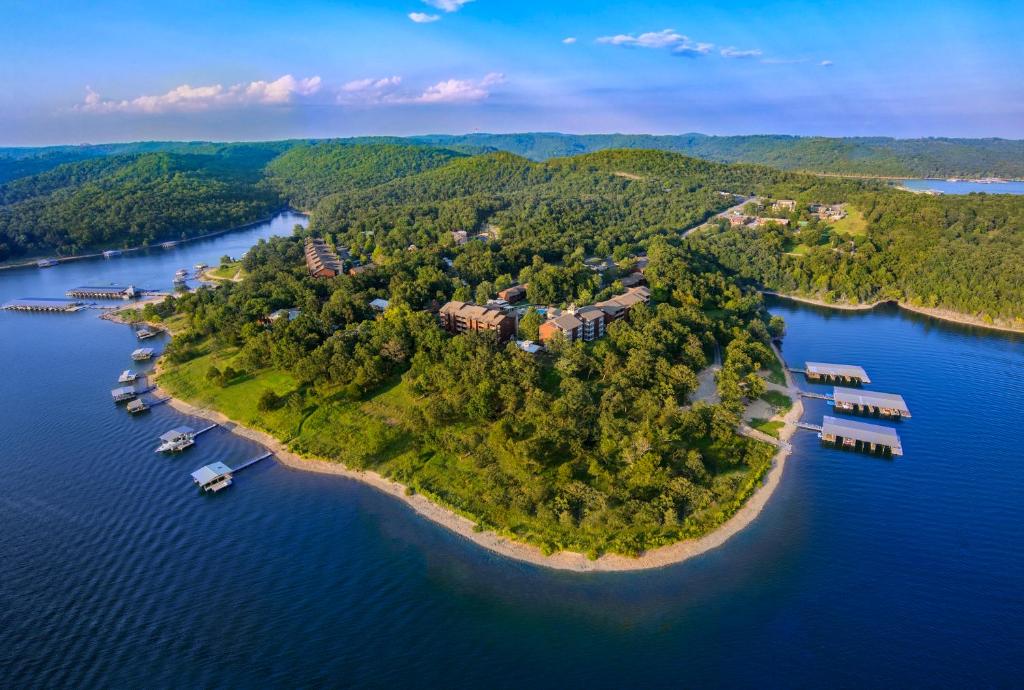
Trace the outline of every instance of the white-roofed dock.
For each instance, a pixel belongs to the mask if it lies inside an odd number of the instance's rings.
[[[834,409],[838,411],[867,415],[895,418],[911,418],[911,413],[902,395],[891,393],[886,393],[839,387],[835,387],[833,393]]]
[[[804,372],[808,380],[814,382],[839,382],[857,384],[865,384],[872,383],[866,372],[862,367],[856,365],[813,362],[806,362]]]
[[[191,474],[194,482],[203,492],[217,492],[224,488],[231,485],[233,477],[231,468],[220,462],[215,462],[198,469]]]
[[[821,432],[821,440],[825,443],[840,447],[863,452],[897,456],[902,456],[903,452],[899,435],[891,428],[883,426],[825,416],[823,420]]]

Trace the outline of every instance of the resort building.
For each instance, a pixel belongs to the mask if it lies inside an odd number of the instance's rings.
[[[873,453],[888,454],[899,456],[903,455],[900,438],[894,430],[883,426],[825,416],[822,423],[821,439],[824,443],[847,449]]]
[[[753,220],[753,225],[756,227],[762,227],[769,224],[774,224],[782,226],[788,226],[790,221],[784,218],[774,218],[758,217]]]
[[[650,296],[650,292],[648,288],[642,286],[630,288],[624,293],[608,300],[597,303],[594,305],[606,313],[606,322],[625,317],[632,308],[640,303],[645,303],[649,302]]]
[[[794,211],[796,208],[796,202],[797,201],[793,200],[784,199],[775,201],[773,205],[773,209],[777,211]]]
[[[331,278],[335,277],[341,273],[343,269],[341,259],[327,247],[326,243],[322,239],[314,238],[307,238],[305,246],[305,259],[310,276]]]
[[[576,310],[575,317],[583,323],[581,337],[584,341],[589,342],[603,337],[605,333],[606,314],[603,310],[595,306],[586,306]]]
[[[497,294],[499,298],[504,300],[510,304],[518,302],[526,298],[527,290],[527,283],[510,287],[500,291]]]
[[[348,275],[352,276],[354,277],[371,271],[375,269],[377,265],[372,262],[368,262],[368,263],[351,267],[348,271]]]
[[[542,342],[548,342],[553,338],[560,334],[570,342],[574,342],[583,338],[583,321],[571,313],[567,312],[546,321],[539,328],[539,337]]]
[[[742,226],[746,225],[751,221],[751,217],[740,213],[729,214],[728,218],[730,225],[734,227]]]
[[[642,273],[636,272],[619,278],[619,281],[624,288],[629,288],[639,286],[645,282],[645,278]]]
[[[499,342],[505,342],[514,335],[516,324],[515,318],[496,308],[458,301],[450,301],[441,307],[439,314],[442,327],[449,332],[455,334],[471,331],[487,330],[496,332]]]
[[[862,367],[854,365],[823,363],[819,362],[805,362],[805,374],[808,380],[814,382],[838,382],[858,384],[867,384],[872,383],[866,372]]]
[[[833,393],[834,409],[838,411],[893,418],[911,418],[909,409],[903,397],[897,394],[866,391],[841,387],[835,387]]]

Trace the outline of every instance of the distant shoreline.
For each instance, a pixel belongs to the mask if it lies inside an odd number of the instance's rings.
[[[911,305],[902,301],[892,300],[882,300],[871,303],[831,303],[815,298],[776,292],[768,290],[759,290],[762,294],[802,303],[834,309],[849,311],[867,311],[884,304],[895,304],[902,309],[952,323],[997,331],[1024,334],[1024,326],[1015,326],[1002,323],[988,323],[976,317],[949,310]]]
[[[300,215],[308,215],[307,213],[288,207],[284,207],[265,217],[239,225],[183,239],[156,240],[154,244],[125,248],[110,247],[87,254],[82,254],[62,257],[50,255],[39,255],[33,258],[22,260],[17,263],[0,264],[0,270],[6,270],[20,268],[31,268],[36,267],[39,260],[52,258],[59,264],[88,259],[103,258],[105,251],[117,251],[122,253],[127,253],[159,248],[166,242],[174,242],[175,246],[186,243],[218,236],[227,233],[246,229],[251,227],[269,222],[281,214],[290,212]]]

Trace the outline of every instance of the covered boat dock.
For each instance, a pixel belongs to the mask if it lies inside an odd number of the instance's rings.
[[[825,443],[848,449],[871,453],[899,456],[903,454],[900,438],[894,430],[883,426],[825,416],[822,423],[821,440]]]
[[[68,290],[65,294],[69,297],[75,297],[85,299],[129,299],[135,297],[137,292],[134,286],[130,285],[126,286],[86,286],[78,287]]]
[[[834,408],[838,411],[860,414],[896,418],[910,418],[911,414],[903,397],[898,394],[866,391],[841,387],[835,387],[833,392]]]
[[[808,380],[814,382],[838,382],[858,384],[872,383],[866,372],[862,367],[854,365],[813,362],[805,362],[805,374]]]
[[[199,486],[204,492],[217,492],[228,486],[232,483],[232,470],[222,462],[215,462],[195,470],[191,475],[195,484]]]
[[[19,298],[5,303],[2,308],[6,310],[37,312],[74,312],[82,309],[82,303],[76,300],[47,298]]]

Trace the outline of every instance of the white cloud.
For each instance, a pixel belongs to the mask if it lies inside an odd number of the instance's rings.
[[[825,67],[829,67],[833,66],[834,63],[830,60],[824,60],[819,63],[820,66]]]
[[[569,45],[574,44],[577,42],[577,38],[573,37],[567,37],[562,40],[563,45],[564,44],[565,44]]]
[[[430,23],[438,21],[441,17],[436,14],[430,14],[419,12],[412,12],[408,14],[409,19],[416,23]]]
[[[504,75],[497,73],[489,73],[479,80],[467,80],[451,79],[437,83],[429,87],[417,97],[413,98],[408,102],[426,104],[449,103],[462,103],[479,101],[487,98],[490,94],[490,87],[501,84],[505,81]]]
[[[435,8],[449,13],[458,11],[463,6],[473,0],[423,0],[424,3]]]
[[[760,49],[750,49],[746,50],[740,49],[730,46],[721,49],[720,53],[724,58],[745,59],[761,57],[763,53]]]
[[[483,100],[490,96],[492,88],[505,82],[505,76],[499,73],[490,73],[479,79],[450,79],[438,82],[426,88],[420,92],[399,90],[403,79],[398,76],[382,78],[368,78],[351,81],[343,85],[337,96],[337,102],[342,105],[357,106],[374,106],[457,103],[469,103]]]
[[[129,100],[105,99],[87,85],[85,100],[74,109],[87,112],[102,113],[128,112],[154,114],[169,112],[194,112],[216,108],[237,107],[255,105],[279,105],[291,103],[295,97],[311,96],[321,90],[320,76],[298,79],[289,74],[269,82],[263,80],[237,84],[225,87],[219,84],[195,87],[185,84],[178,86],[163,94],[157,95],[145,95]]]
[[[708,54],[714,46],[710,43],[693,41],[688,37],[679,33],[672,29],[666,29],[656,32],[648,32],[637,35],[627,34],[599,37],[596,42],[600,43],[623,47],[657,49],[666,49],[674,54],[684,56],[696,56]]]

